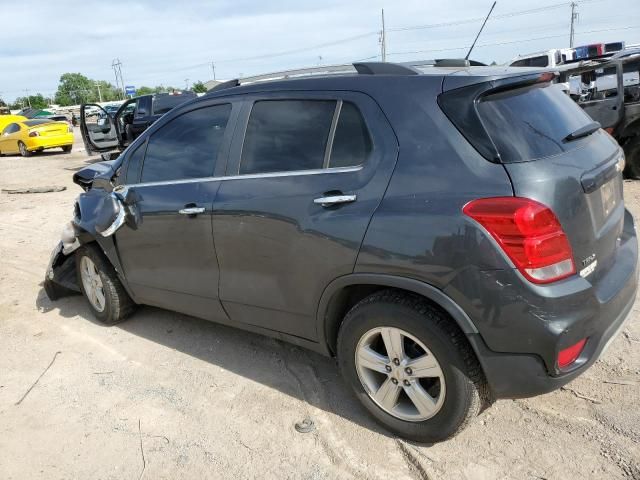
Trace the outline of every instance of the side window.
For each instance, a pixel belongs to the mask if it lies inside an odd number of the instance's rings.
[[[19,125],[15,123],[11,123],[13,124],[10,124],[6,127],[5,128],[2,133],[5,134],[11,134],[19,131],[20,129]]]
[[[369,132],[358,108],[352,102],[344,102],[341,109],[336,129],[330,158],[329,167],[343,167],[356,166],[364,164],[372,149],[372,142]]]
[[[145,147],[144,141],[143,143],[136,148],[136,149],[129,157],[125,181],[124,183],[128,185],[137,183],[140,173],[140,169],[144,155]]]
[[[293,171],[323,168],[326,148],[336,105],[335,100],[267,100],[256,102],[253,106],[249,119],[242,151],[239,173],[244,174]]]
[[[231,110],[231,104],[226,104],[202,108],[188,112],[173,119],[162,127],[149,138],[141,176],[141,182],[151,182],[206,177],[212,175]]]

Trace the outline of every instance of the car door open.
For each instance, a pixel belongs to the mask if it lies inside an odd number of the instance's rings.
[[[88,154],[106,152],[118,149],[120,145],[118,138],[116,123],[114,119],[100,106],[96,104],[82,104],[80,111],[80,127],[81,133],[86,150]]]

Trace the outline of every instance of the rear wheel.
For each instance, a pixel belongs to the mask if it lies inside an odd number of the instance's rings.
[[[87,300],[94,315],[101,322],[107,324],[116,324],[127,318],[135,310],[135,305],[120,282],[115,271],[102,252],[92,243],[79,248],[76,254],[76,265],[78,280],[81,290]]]
[[[420,297],[389,290],[374,294],[359,303],[347,314],[340,329],[338,341],[338,359],[342,375],[355,391],[356,395],[377,421],[398,435],[415,441],[433,443],[452,437],[464,428],[488,400],[483,374],[473,351],[462,333],[447,315]]]
[[[24,143],[20,141],[21,142],[18,142],[19,151],[22,157],[30,157],[32,154],[33,153],[29,151]]]
[[[626,167],[623,175],[627,178],[640,179],[640,135],[637,135],[625,144],[623,148],[625,153]]]
[[[67,145],[62,147],[63,152],[68,153],[70,153],[72,150],[72,145]]]

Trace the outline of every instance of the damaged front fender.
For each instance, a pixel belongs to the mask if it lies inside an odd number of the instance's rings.
[[[139,217],[136,204],[137,200],[135,192],[124,189],[109,191],[101,189],[91,189],[79,195],[74,211],[74,218],[63,230],[60,241],[53,251],[46,271],[44,287],[49,298],[54,301],[63,296],[80,292],[77,278],[74,252],[83,245],[92,242],[96,241],[117,272],[121,272],[119,261],[112,235],[125,224],[132,228],[136,229]]]

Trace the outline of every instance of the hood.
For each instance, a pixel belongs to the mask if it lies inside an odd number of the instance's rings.
[[[111,190],[111,186],[110,181],[114,175],[121,163],[120,159],[98,162],[80,170],[73,175],[73,182],[79,185],[86,191],[92,188],[94,182],[100,181],[100,186],[108,190]]]

